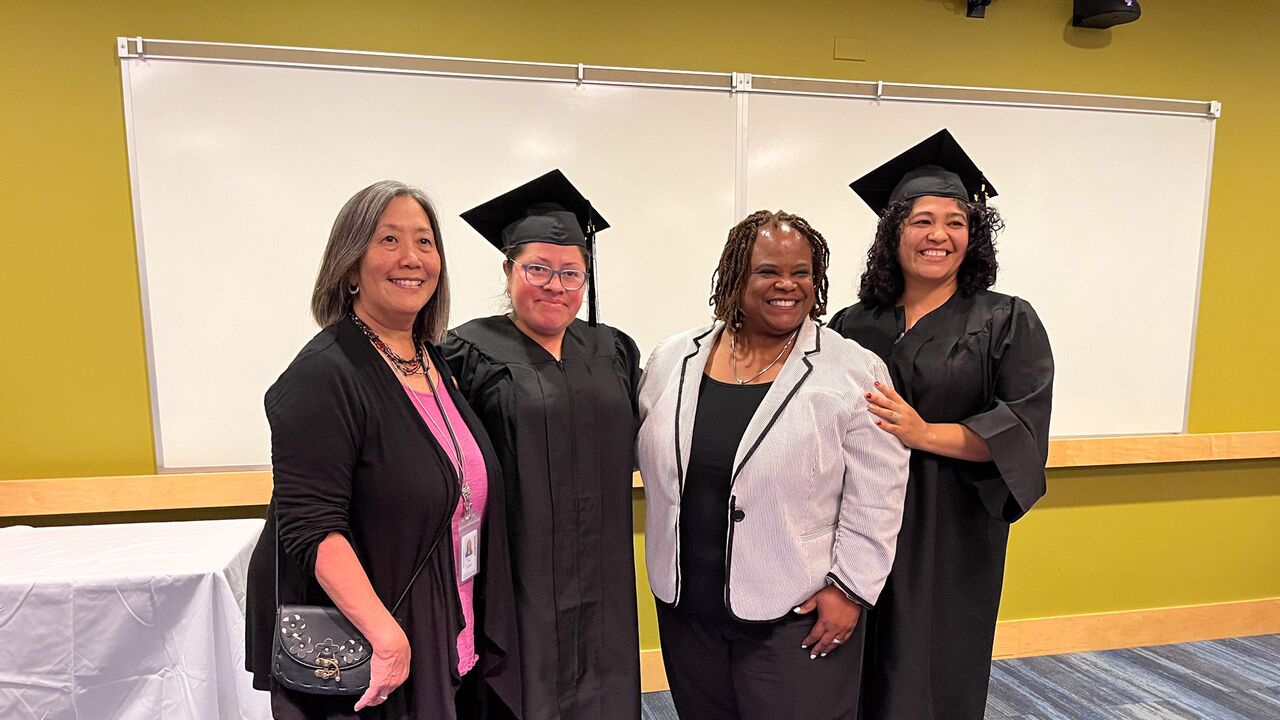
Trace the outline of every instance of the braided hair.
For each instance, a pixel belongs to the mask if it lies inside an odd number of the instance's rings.
[[[738,329],[743,321],[740,305],[741,296],[751,271],[751,258],[758,233],[763,228],[788,224],[807,240],[812,252],[812,274],[815,304],[809,315],[814,321],[826,313],[828,282],[829,249],[824,237],[802,217],[784,212],[756,211],[730,229],[717,269],[712,278],[713,289],[709,302],[713,309],[714,318]]]

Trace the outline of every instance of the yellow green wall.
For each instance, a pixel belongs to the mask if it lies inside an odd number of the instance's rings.
[[[633,2],[550,0],[542,2],[309,2],[104,0],[83,3],[6,0],[0,8],[0,205],[9,327],[0,359],[0,478],[150,473],[154,464],[115,37],[120,35],[394,51],[496,58],[1059,90],[1221,100],[1225,108],[1218,129],[1189,429],[1196,432],[1280,429],[1280,382],[1274,375],[1280,344],[1275,279],[1280,266],[1280,234],[1274,208],[1280,192],[1280,145],[1271,134],[1280,115],[1279,5],[1245,0],[1149,0],[1139,24],[1098,32],[1072,30],[1069,0],[995,0],[985,20],[965,19],[962,0],[901,0],[809,2]],[[1007,619],[1280,596],[1280,554],[1274,551],[1280,519],[1280,461],[1052,472],[1048,498],[1014,529],[1002,615]],[[835,35],[868,40],[866,62],[833,61]],[[1097,412],[1125,412],[1107,404],[1107,387],[1097,387]],[[655,642],[650,618],[646,616],[645,645]]]

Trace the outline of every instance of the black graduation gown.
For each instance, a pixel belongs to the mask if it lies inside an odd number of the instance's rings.
[[[640,717],[638,645],[631,506],[634,441],[637,429],[636,390],[640,373],[638,348],[627,335],[603,325],[592,327],[576,319],[566,331],[559,362],[504,315],[474,320],[450,332],[442,348],[465,396],[489,430],[504,472],[523,676],[523,707],[525,720],[623,720]]]
[[[830,327],[878,354],[888,365],[897,391],[927,422],[962,423],[987,441],[993,461],[977,464],[913,450],[895,563],[877,605],[869,614],[862,698],[864,720],[978,720],[983,718],[1010,523],[1022,516],[1044,493],[1053,371],[1049,338],[1030,304],[1019,298],[983,291],[965,299],[958,293],[903,335],[905,321],[902,308],[869,309],[859,304],[838,312]]]

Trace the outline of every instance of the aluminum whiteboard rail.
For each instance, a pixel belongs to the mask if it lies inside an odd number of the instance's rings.
[[[1205,117],[1216,120],[1221,114],[1220,102],[1079,93],[761,75],[753,75],[750,87],[739,87],[737,79],[747,74],[518,61],[281,46],[117,37],[117,53],[120,58],[144,60],[171,60],[460,77],[751,93],[840,97],[869,100],[1087,110],[1144,114]]]
[[[160,403],[155,346],[155,331],[149,299],[150,289],[148,278],[139,171],[136,143],[132,140],[135,135],[135,125],[131,82],[129,78],[129,65],[121,62],[121,67],[124,119],[126,133],[132,215],[138,266],[138,277],[147,368],[151,426],[152,430],[156,467],[165,469],[164,454],[164,445],[160,420]],[[143,38],[135,38],[140,53],[143,48]],[[120,44],[122,49],[127,41],[120,37]]]
[[[117,56],[123,59],[195,61],[199,62],[401,74],[603,85],[639,86],[728,92],[732,90],[732,73],[718,73],[573,64],[479,59],[395,53],[154,39],[135,37],[117,37]]]
[[[754,75],[751,92],[771,94],[844,97],[882,101],[899,101],[1062,109],[1075,109],[1114,112],[1218,118],[1222,112],[1219,101],[1207,101],[1048,91],[865,81],[820,79],[780,76]]]
[[[748,168],[749,146],[749,91],[752,85],[752,76],[747,73],[735,73],[733,75],[733,87],[735,106],[735,164],[734,171],[735,183],[734,206],[734,218],[746,217],[750,174]]]
[[[1199,254],[1196,267],[1195,300],[1192,317],[1188,367],[1194,369],[1197,344],[1199,333],[1199,322],[1203,283],[1205,254],[1208,230],[1210,199],[1212,188],[1212,182],[1206,182],[1205,189],[1200,238]],[[1184,401],[1182,432],[1188,434],[1190,423],[1190,402],[1194,376],[1194,371],[1188,373]],[[1208,146],[1205,162],[1206,177],[1212,177],[1214,152],[1216,141],[1216,122],[1210,129]]]

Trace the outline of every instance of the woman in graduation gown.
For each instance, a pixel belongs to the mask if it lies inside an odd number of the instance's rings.
[[[589,323],[576,319],[588,286],[592,258],[588,238],[608,225],[557,169],[462,215],[467,222],[503,253],[511,313],[474,320],[450,331],[443,350],[465,396],[480,415],[495,444],[506,479],[510,545],[517,598],[518,629],[522,647],[523,709],[526,720],[621,720],[640,717],[638,647],[631,504],[639,354],[635,343],[624,333],[594,321],[594,302]]]
[[[983,718],[1010,523],[1024,515],[1044,492],[1054,362],[1046,332],[1029,302],[988,290],[996,279],[994,236],[1003,226],[998,212],[984,202],[996,191],[945,129],[850,185],[881,217],[855,305],[836,313],[831,328],[878,354],[890,367],[894,388],[876,387],[868,395],[879,426],[913,449],[903,519],[894,565],[881,598],[869,618],[863,694],[864,720],[977,720]]]

